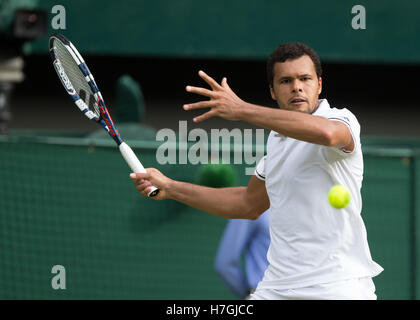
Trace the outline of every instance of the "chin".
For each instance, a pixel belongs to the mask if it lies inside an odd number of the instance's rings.
[[[312,106],[308,103],[304,104],[306,105],[300,107],[298,111],[309,114],[312,114],[317,109],[317,105]]]
[[[306,103],[302,105],[297,107],[288,105],[285,109],[290,111],[294,111],[299,112],[306,113],[310,114],[311,113],[311,109],[307,103]]]

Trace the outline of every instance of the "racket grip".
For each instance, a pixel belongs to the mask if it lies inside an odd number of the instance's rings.
[[[119,149],[123,157],[129,166],[133,171],[135,173],[146,173],[145,169],[131,148],[124,142],[123,142],[119,145]],[[152,186],[152,190],[148,193],[148,197],[152,197],[156,196],[159,192],[159,189],[154,186]]]

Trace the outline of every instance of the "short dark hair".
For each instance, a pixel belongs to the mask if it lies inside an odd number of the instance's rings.
[[[276,62],[284,62],[287,60],[293,60],[305,55],[309,56],[314,64],[317,76],[319,78],[321,77],[322,73],[321,63],[318,54],[311,48],[304,43],[296,42],[289,42],[280,45],[271,53],[267,62],[267,76],[269,84],[272,88],[273,84],[274,73],[273,69]]]

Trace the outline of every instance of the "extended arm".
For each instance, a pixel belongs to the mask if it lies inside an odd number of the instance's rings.
[[[241,120],[275,131],[284,135],[295,139],[317,144],[328,146],[335,146],[341,148],[345,148],[350,151],[353,150],[353,140],[350,132],[347,126],[341,122],[329,120],[325,118],[304,113],[285,110],[262,107],[245,103],[243,107],[238,113]]]
[[[138,173],[130,175],[137,190],[146,196],[151,186],[153,185],[160,189],[159,195],[151,199],[159,200],[166,199],[172,199],[203,211],[219,216],[232,219],[257,219],[269,206],[269,202],[265,187],[265,183],[254,176],[252,176],[247,187],[212,188],[174,180],[170,179],[162,174],[159,170],[152,168],[148,168],[146,173]]]
[[[248,103],[242,100],[232,91],[227,83],[226,77],[223,79],[221,85],[202,71],[198,73],[210,86],[212,90],[197,87],[187,86],[186,91],[198,94],[210,98],[210,100],[184,105],[184,110],[191,110],[205,108],[211,109],[193,120],[196,122],[201,122],[211,117],[216,116],[229,120],[241,120],[285,135],[292,138],[312,143],[328,146],[334,146],[352,151],[354,147],[354,143],[350,132],[347,126],[341,122],[329,120],[325,118],[300,112],[263,107]]]

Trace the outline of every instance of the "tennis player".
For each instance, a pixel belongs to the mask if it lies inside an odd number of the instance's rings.
[[[215,189],[172,180],[153,168],[147,169],[148,173],[131,175],[137,190],[146,196],[152,184],[161,190],[156,199],[173,199],[212,214],[232,219],[237,218],[255,219],[270,207],[270,230],[271,242],[267,255],[269,266],[251,299],[331,299],[338,300],[359,299],[376,300],[375,287],[372,279],[384,269],[372,260],[368,244],[365,226],[361,216],[362,201],[360,192],[363,178],[363,159],[360,141],[360,126],[355,116],[347,109],[332,108],[326,99],[319,99],[322,89],[322,71],[319,57],[313,49],[302,43],[290,42],[279,46],[271,54],[267,63],[267,72],[271,97],[278,103],[279,109],[250,104],[239,98],[229,86],[226,77],[219,83],[202,71],[198,74],[212,89],[186,86],[188,92],[203,96],[208,99],[183,106],[185,110],[210,109],[193,120],[199,122],[215,116],[230,120],[240,120],[271,130],[267,143],[267,154],[259,163],[247,187],[238,187]],[[346,208],[338,210],[330,206],[327,197],[329,189],[336,184],[345,185],[350,191],[352,200]]]

